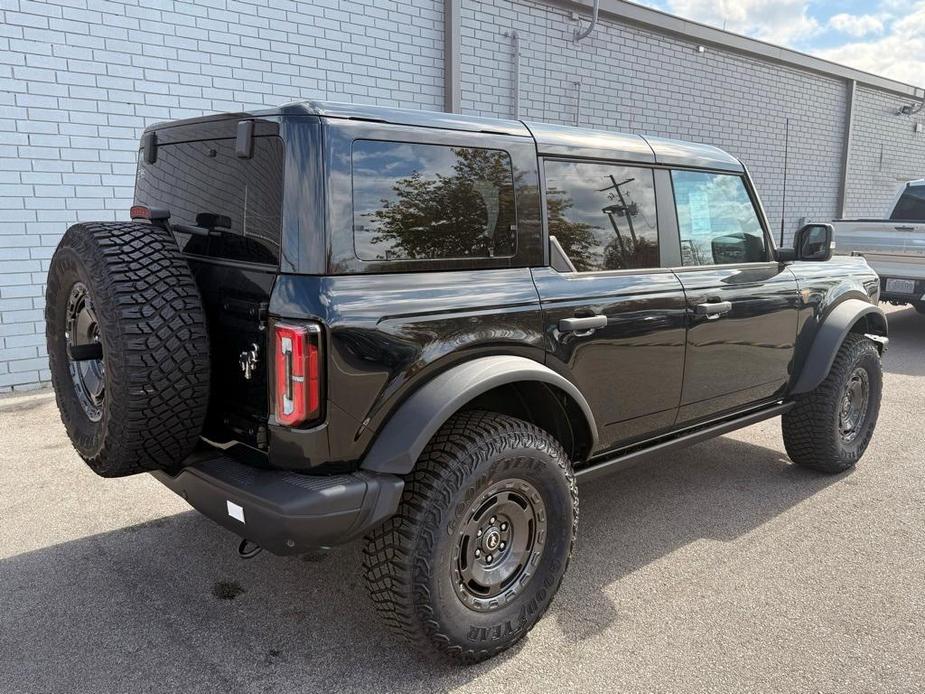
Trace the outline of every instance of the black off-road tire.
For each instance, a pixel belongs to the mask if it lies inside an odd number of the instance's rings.
[[[577,530],[578,510],[577,489],[569,460],[557,441],[548,433],[531,424],[500,414],[473,411],[457,414],[442,427],[423,452],[413,472],[409,474],[397,514],[367,537],[363,567],[368,589],[377,610],[394,633],[422,651],[442,654],[455,662],[475,663],[493,656],[518,642],[544,614],[558,589],[569,562]],[[460,551],[457,539],[474,505],[482,504],[488,492],[511,479],[533,485],[545,508],[545,535],[542,552],[529,579],[518,589],[499,595],[498,607],[480,612],[463,602],[462,586],[453,578]]]
[[[68,229],[57,248],[49,268],[46,297],[46,334],[51,377],[61,418],[76,450],[96,473],[105,477],[118,477],[145,471],[174,468],[192,451],[204,424],[209,392],[209,347],[203,303],[190,269],[169,232],[157,226],[131,222],[96,222],[77,224]],[[96,340],[103,346],[99,379],[103,385],[101,400],[88,410],[73,377],[66,333],[75,295],[82,294],[93,307]]]
[[[852,333],[848,335],[840,348],[827,377],[815,390],[800,398],[795,406],[783,415],[782,422],[783,437],[787,454],[796,464],[825,473],[840,473],[852,468],[865,452],[875,429],[880,407],[882,388],[882,371],[879,351],[874,343],[862,335]],[[868,406],[862,423],[853,439],[845,441],[840,430],[840,414],[848,383],[857,368],[866,371],[868,387]]]

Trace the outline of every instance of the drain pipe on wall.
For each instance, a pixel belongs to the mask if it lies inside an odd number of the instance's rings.
[[[575,30],[574,39],[576,43],[587,37],[594,29],[597,23],[598,19],[600,0],[594,0],[592,15],[592,19],[589,25],[583,30],[579,29]]]
[[[516,121],[520,119],[520,83],[521,61],[520,38],[519,33],[515,30],[508,32],[504,32],[504,36],[512,39],[513,49],[513,74],[512,78],[513,88],[512,100],[513,104],[513,117]]]
[[[592,33],[598,21],[600,0],[594,0],[591,21],[587,27],[583,29],[576,29],[574,36],[574,41],[578,43]],[[582,86],[581,81],[575,81],[574,84],[576,91],[575,126],[580,125],[581,113]]]
[[[574,85],[577,91],[576,96],[576,102],[575,117],[574,126],[580,126],[581,107],[582,89],[582,85],[581,81],[575,81]]]

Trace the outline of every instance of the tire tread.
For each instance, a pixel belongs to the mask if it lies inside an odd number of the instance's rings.
[[[571,556],[577,530],[578,510],[577,486],[567,457],[559,443],[546,432],[531,424],[505,415],[479,411],[467,411],[454,416],[440,429],[422,453],[414,469],[406,478],[402,500],[396,514],[367,536],[363,565],[368,592],[377,611],[391,631],[402,640],[423,651],[436,651],[455,661],[466,663],[477,662],[493,656],[511,646],[517,639],[488,648],[467,648],[455,643],[442,631],[433,611],[425,579],[432,570],[429,560],[435,545],[444,511],[451,508],[455,492],[463,486],[466,478],[484,459],[506,442],[516,441],[518,446],[544,449],[554,456],[568,486],[574,515],[568,556]],[[542,617],[541,613],[534,616],[533,624]]]
[[[97,473],[110,478],[177,466],[191,451],[201,433],[208,403],[210,370],[209,347],[205,314],[196,282],[171,233],[157,226],[133,222],[92,222],[73,225],[62,238],[49,272],[46,307],[46,332],[52,377],[62,418],[70,434],[80,413],[62,401],[72,386],[66,361],[55,346],[63,340],[63,317],[56,315],[56,300],[64,290],[57,260],[60,255],[72,250],[86,269],[93,284],[89,288],[101,327],[107,374],[107,396],[120,400],[109,404],[100,446],[95,451],[78,451]]]

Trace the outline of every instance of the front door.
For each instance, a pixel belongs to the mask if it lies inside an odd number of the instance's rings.
[[[612,164],[547,159],[544,163],[545,199],[549,231],[573,266],[574,271],[561,271],[548,267],[532,271],[543,309],[549,366],[573,381],[590,403],[598,425],[599,453],[672,427],[680,400],[685,351],[686,305],[681,282],[662,259],[658,235],[658,215],[655,192],[657,175],[664,186],[670,186],[666,171]]]
[[[788,268],[771,259],[770,245],[743,176],[695,171],[675,171],[671,172],[677,216],[682,267],[674,269],[684,288],[690,313],[685,370],[678,422],[682,423],[716,415],[776,397],[788,383],[794,351],[800,296],[795,278]]]

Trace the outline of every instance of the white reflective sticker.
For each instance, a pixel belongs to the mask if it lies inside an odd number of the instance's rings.
[[[241,522],[245,524],[244,511],[243,507],[229,500],[226,500],[227,508],[228,515],[233,518]]]

